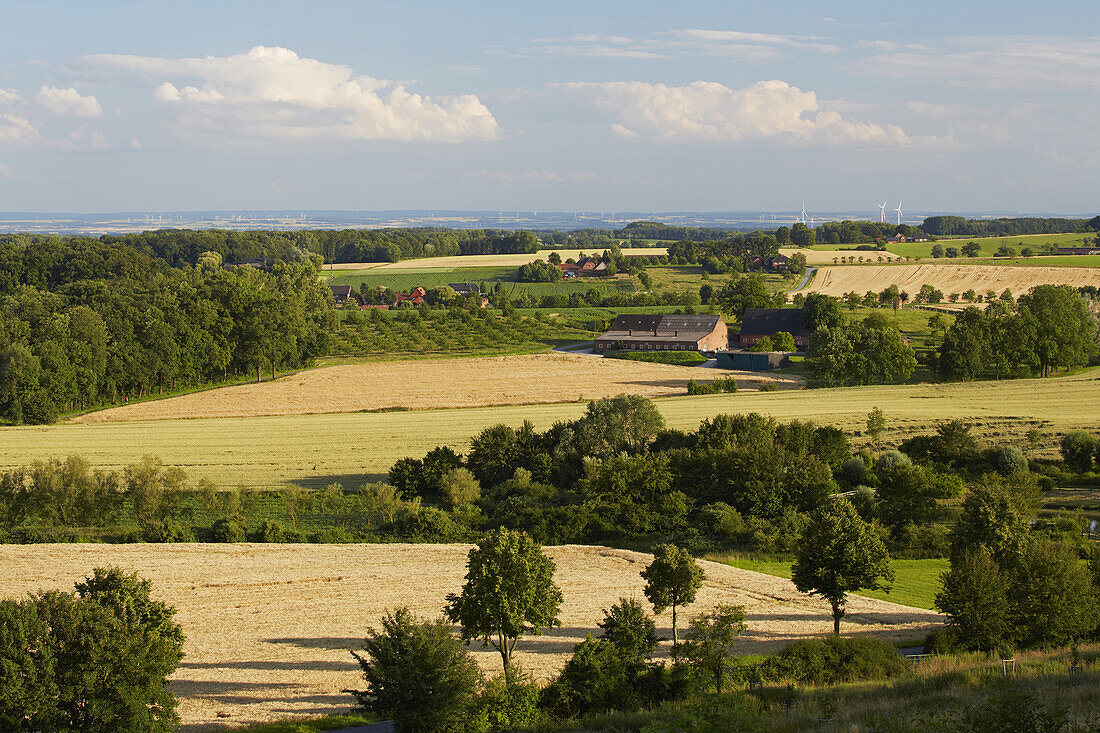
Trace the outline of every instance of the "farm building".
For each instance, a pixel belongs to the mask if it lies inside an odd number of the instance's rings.
[[[563,278],[578,278],[580,269],[578,265],[574,263],[563,262],[559,266],[562,272]]]
[[[480,289],[475,283],[450,283],[448,286],[460,296],[464,297],[480,295]]]
[[[605,263],[599,262],[592,258],[582,258],[577,263],[580,275],[588,277],[599,277],[607,275],[607,267]]]
[[[421,286],[417,286],[408,293],[396,293],[396,306],[404,302],[408,302],[418,306],[426,303],[426,292],[425,288]]]
[[[801,308],[793,309],[771,308],[747,308],[743,316],[740,333],[737,338],[738,344],[742,349],[750,347],[760,338],[772,336],[780,332],[786,332],[792,334],[797,349],[804,350],[810,345],[810,335],[803,324],[803,312]]]
[[[339,304],[343,304],[353,297],[353,293],[352,286],[348,285],[334,285],[330,284],[329,288],[336,303]]]
[[[1090,247],[1058,247],[1057,251],[1059,255],[1100,255],[1100,245]]]
[[[789,258],[781,254],[765,258],[755,257],[750,264],[751,269],[759,269],[768,272],[782,272],[786,271],[789,265]]]
[[[746,371],[765,371],[783,368],[790,365],[790,360],[788,354],[784,352],[753,352],[741,350],[717,352],[717,364],[719,368]]]
[[[886,239],[886,243],[917,243],[930,241],[928,237],[924,235],[918,235],[910,237],[903,234],[898,234]]]
[[[616,317],[610,329],[595,340],[595,351],[602,352],[613,350],[656,350],[711,351],[727,348],[729,339],[727,326],[719,315],[682,315],[672,314],[642,315],[620,315]]]

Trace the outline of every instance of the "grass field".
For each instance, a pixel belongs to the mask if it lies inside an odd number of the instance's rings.
[[[383,477],[397,458],[421,455],[439,444],[466,451],[470,438],[487,426],[500,423],[517,426],[528,418],[540,429],[547,429],[556,421],[574,419],[584,413],[584,403],[495,407],[408,412],[344,414],[7,427],[0,443],[0,470],[27,465],[37,459],[82,454],[95,466],[118,469],[146,454],[161,456],[167,464],[183,466],[194,481],[204,476],[219,486],[277,487],[293,482],[320,488],[338,480],[347,488]],[[1100,369],[1090,369],[1070,376],[1010,381],[949,384],[892,385],[762,393],[758,392],[657,399],[656,403],[669,426],[693,431],[702,419],[725,413],[761,412],[783,420],[806,419],[839,426],[854,436],[864,429],[867,412],[874,406],[882,407],[888,420],[883,442],[892,445],[915,431],[931,430],[936,421],[957,418],[969,421],[980,440],[1024,445],[1027,430],[1038,427],[1045,435],[1041,453],[1056,456],[1056,435],[1077,428],[1100,432]]]
[[[360,363],[304,371],[272,381],[213,390],[152,402],[116,407],[73,418],[73,422],[86,423],[183,418],[216,418],[335,413],[405,409],[414,410],[566,402],[630,393],[651,397],[684,395],[690,378],[703,383],[732,374],[743,388],[753,389],[766,382],[786,387],[800,387],[799,381],[747,372],[734,372],[677,365],[634,362],[584,355],[555,352],[543,354],[479,358]]]
[[[415,269],[447,269],[481,267],[507,267],[514,270],[521,265],[537,260],[547,260],[551,252],[557,252],[563,261],[571,258],[576,259],[583,255],[601,254],[603,250],[599,248],[585,250],[575,249],[542,250],[533,254],[471,255],[409,259],[395,262],[351,263],[326,264],[323,270],[328,271],[377,269],[388,270]],[[624,254],[663,255],[667,254],[667,247],[623,248]]]
[[[118,566],[154,581],[154,596],[175,606],[186,637],[184,660],[170,682],[186,731],[342,711],[353,702],[343,689],[361,689],[362,680],[350,650],[360,649],[369,626],[378,626],[382,612],[404,604],[421,616],[438,617],[448,594],[462,588],[468,545],[94,545],[0,545],[0,586],[3,597],[19,597],[36,590],[69,590],[98,566]],[[650,555],[601,547],[565,546],[545,550],[558,566],[554,577],[564,593],[560,627],[518,642],[517,663],[543,681],[553,675],[587,633],[597,634],[602,611],[624,596],[643,600],[640,572],[651,559]],[[832,630],[827,603],[798,593],[787,580],[702,560],[706,578],[695,603],[679,615],[683,626],[691,615],[724,603],[745,605],[748,629],[739,645],[741,653],[757,654],[777,649],[795,639]],[[872,599],[852,598],[844,623],[845,633],[876,635],[892,641],[922,636],[940,620],[938,614]],[[470,651],[486,671],[500,672],[499,655],[474,643]],[[670,637],[670,611],[657,618],[658,636]],[[670,646],[666,641],[657,654],[666,657]]]
[[[928,559],[914,560],[901,559],[891,561],[896,575],[891,591],[865,591],[860,594],[867,597],[919,608],[934,610],[934,597],[940,588],[939,576],[949,568],[949,561],[945,559]],[[735,556],[712,555],[709,559],[743,569],[787,579],[791,578],[791,560],[760,560]]]
[[[965,237],[939,238],[938,243],[946,247],[950,246],[959,247],[971,241],[978,243],[981,248],[981,254],[990,257],[1004,244],[1019,251],[1028,246],[1037,252],[1046,246],[1052,244],[1056,246],[1088,246],[1096,235],[1090,234],[1051,234],[1049,235],[1025,235],[1005,237]],[[886,245],[886,252],[902,257],[913,257],[930,258],[932,248],[937,242],[925,243],[899,243]],[[816,244],[809,248],[811,251],[828,252],[844,251],[844,255],[869,256],[873,257],[880,253],[873,251],[855,251],[855,244]]]
[[[1076,287],[1087,285],[1100,285],[1100,269],[1041,267],[1019,267],[942,264],[914,265],[868,265],[860,267],[821,267],[805,291],[837,296],[853,291],[862,294],[868,291],[879,292],[894,284],[911,295],[917,294],[923,284],[930,284],[946,294],[961,293],[971,289],[981,294],[991,289],[1000,294],[1006,287],[1016,295],[1024,293],[1032,287],[1042,284],[1064,284]]]

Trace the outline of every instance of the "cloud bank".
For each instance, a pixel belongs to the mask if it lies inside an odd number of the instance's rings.
[[[180,111],[182,126],[194,126],[230,139],[242,135],[258,138],[326,138],[452,142],[495,139],[499,134],[497,121],[475,94],[430,97],[411,92],[403,84],[360,75],[348,67],[302,57],[287,48],[257,46],[244,53],[228,56],[178,59],[109,54],[84,56],[74,65],[101,74],[131,74],[154,81],[153,98]]]
[[[814,92],[805,91],[779,80],[757,82],[743,89],[731,89],[717,82],[697,81],[684,87],[644,82],[569,83],[558,86],[585,96],[599,108],[612,114],[616,121],[611,124],[612,133],[620,137],[672,142],[721,142],[734,143],[755,140],[772,140],[800,143],[905,145],[909,140],[898,126],[854,122],[844,119],[837,112],[822,109]]]
[[[94,95],[82,96],[73,88],[62,89],[44,85],[35,96],[35,101],[50,112],[61,115],[94,118],[102,115],[102,107]]]

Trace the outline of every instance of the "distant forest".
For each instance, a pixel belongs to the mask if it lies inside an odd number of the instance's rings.
[[[320,282],[316,261],[275,262],[268,272],[249,267],[223,268],[220,256],[207,252],[196,266],[176,267],[122,240],[11,236],[0,238],[0,422],[51,423],[59,413],[102,406],[170,390],[207,385],[268,368],[296,368],[329,351],[336,318],[328,288]]]
[[[920,228],[927,233],[938,236],[947,236],[956,235],[978,237],[1017,236],[1035,234],[1047,234],[1093,232],[1100,230],[1100,216],[1087,220],[1082,219],[1021,217],[992,219],[968,219],[958,216],[933,216],[925,219]]]

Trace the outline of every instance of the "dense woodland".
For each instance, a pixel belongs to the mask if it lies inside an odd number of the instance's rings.
[[[1094,232],[1100,230],[1100,217],[1095,217],[1089,220],[1079,219],[1019,217],[992,219],[968,219],[958,216],[934,216],[925,219],[920,229],[929,234],[940,236],[967,236],[982,237],[1015,236],[1034,234],[1044,234]]]
[[[335,318],[328,289],[320,283],[314,262],[276,262],[268,273],[252,268],[221,269],[217,254],[201,255],[199,267],[177,267],[123,242],[83,239],[9,237],[0,242],[0,420],[34,423],[51,422],[58,413],[141,398],[154,393],[219,382],[262,369],[298,367],[329,351]]]

